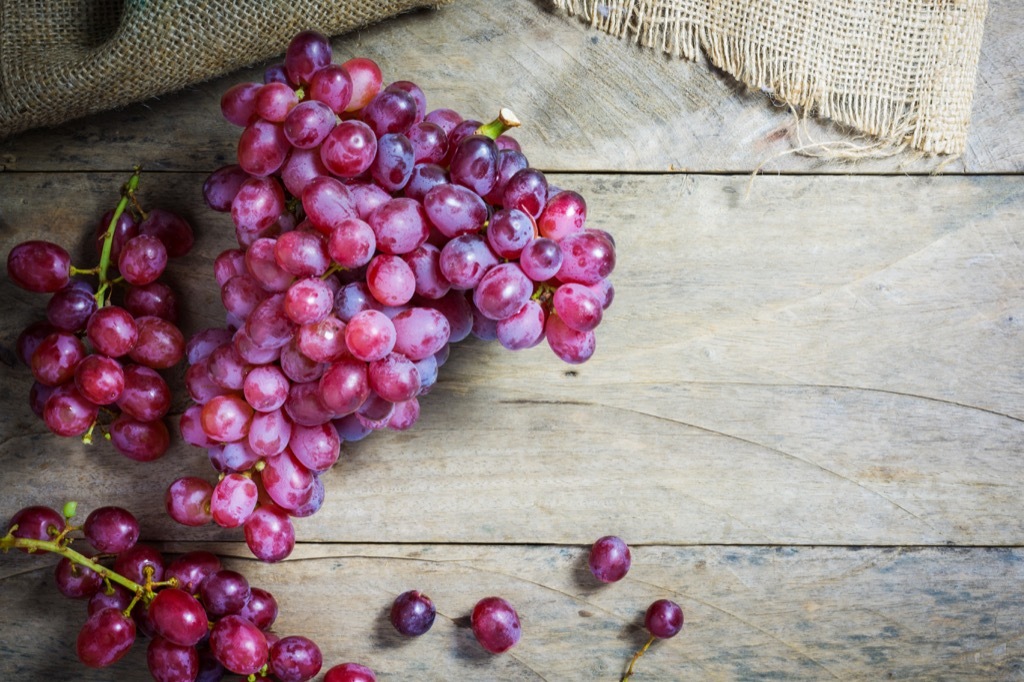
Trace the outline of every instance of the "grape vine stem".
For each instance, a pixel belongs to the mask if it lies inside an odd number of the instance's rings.
[[[625,673],[620,680],[620,682],[628,682],[634,671],[634,667],[637,661],[649,648],[654,642],[656,639],[652,634],[642,648],[635,653]]]
[[[122,189],[121,198],[114,212],[103,238],[103,245],[99,264],[95,270],[100,280],[95,296],[98,307],[103,307],[112,282],[106,278],[111,258],[112,245],[117,223],[128,205],[129,201],[135,201],[134,194],[138,187],[140,179],[141,167],[137,165],[131,177]]]

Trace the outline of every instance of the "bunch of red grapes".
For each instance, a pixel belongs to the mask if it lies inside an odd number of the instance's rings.
[[[409,429],[420,415],[419,397],[431,389],[452,345],[472,334],[518,351],[546,341],[559,358],[571,363],[585,362],[595,352],[595,330],[613,297],[614,241],[606,232],[585,227],[586,205],[579,193],[550,186],[543,172],[530,167],[515,140],[502,133],[519,122],[506,110],[492,123],[464,119],[451,109],[428,110],[423,90],[408,80],[384,86],[380,67],[366,58],[333,65],[329,41],[315,32],[303,32],[291,40],[283,63],[267,69],[264,84],[246,83],[229,88],[220,102],[225,119],[244,128],[238,143],[238,164],[217,169],[207,180],[203,193],[210,208],[231,214],[239,247],[220,254],[213,265],[226,312],[226,327],[203,330],[189,342],[186,386],[195,403],[181,417],[181,432],[187,443],[206,448],[221,478],[215,487],[198,478],[179,479],[165,498],[171,515],[182,523],[242,527],[254,555],[269,562],[285,558],[295,542],[291,518],[312,515],[324,501],[320,475],[337,461],[342,442],[359,440],[375,429]]]
[[[159,682],[218,681],[229,672],[288,682],[303,682],[317,675],[323,663],[320,648],[308,638],[297,636],[280,637],[268,631],[278,616],[278,603],[268,591],[251,586],[242,574],[223,568],[218,557],[206,551],[194,551],[169,560],[153,547],[138,543],[139,523],[126,509],[110,506],[92,510],[82,526],[71,525],[72,519],[46,506],[30,506],[12,516],[2,548],[18,547],[24,551],[49,551],[63,556],[55,568],[55,584],[64,596],[88,601],[88,618],[78,634],[76,649],[79,659],[89,667],[100,668],[114,664],[130,650],[138,635],[148,637],[147,660],[152,677]],[[89,556],[70,548],[78,531],[102,558]]]
[[[169,259],[185,255],[193,245],[193,230],[182,217],[158,207],[147,212],[133,206],[138,218],[126,209],[139,179],[134,175],[118,208],[107,212],[100,220],[95,241],[99,265],[87,269],[73,268],[68,251],[53,242],[34,240],[18,244],[8,253],[7,272],[13,283],[28,291],[51,294],[46,309],[46,319],[29,325],[17,339],[17,356],[30,367],[35,380],[30,391],[30,406],[52,432],[61,436],[80,436],[89,443],[98,424],[118,451],[133,460],[150,461],[162,456],[169,446],[169,432],[163,420],[171,405],[171,392],[160,372],[177,364],[184,357],[185,339],[177,325],[177,304],[173,289],[159,280]]]

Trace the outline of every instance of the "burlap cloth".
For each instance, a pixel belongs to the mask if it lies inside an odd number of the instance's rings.
[[[806,146],[805,151],[843,159],[894,153],[908,146],[929,154],[961,154],[965,148],[987,0],[551,0],[557,8],[579,16],[601,30],[692,60],[704,52],[711,62],[750,87],[761,89],[807,114],[827,118],[872,136],[865,142],[839,141]]]
[[[282,53],[290,38],[302,29],[315,29],[327,35],[336,35],[417,7],[443,5],[449,0],[0,0],[0,138],[32,127],[56,124],[76,117],[162,94]]]

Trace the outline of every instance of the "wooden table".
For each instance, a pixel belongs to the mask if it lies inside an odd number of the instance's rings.
[[[525,122],[516,134],[535,165],[588,198],[591,224],[613,232],[619,247],[615,301],[599,330],[597,355],[582,367],[566,367],[545,348],[514,354],[472,339],[456,347],[414,430],[382,433],[345,448],[340,464],[324,476],[328,497],[320,513],[297,524],[300,543],[288,561],[272,567],[253,561],[235,531],[178,527],[163,513],[162,491],[178,475],[214,476],[202,452],[177,441],[163,460],[146,465],[48,433],[27,407],[30,372],[13,358],[20,329],[42,315],[44,299],[0,282],[4,316],[0,345],[0,517],[29,504],[123,505],[140,515],[144,538],[169,551],[210,548],[280,598],[277,632],[314,637],[330,665],[351,659],[371,665],[383,680],[616,680],[644,636],[641,615],[650,601],[665,597],[681,603],[688,622],[681,637],[654,645],[634,679],[1017,679],[1024,669],[1024,249],[1024,122],[1020,81],[1024,8],[1011,0],[992,0],[967,153],[933,176],[936,160],[903,156],[851,165],[826,164],[790,153],[791,116],[704,65],[668,59],[547,11],[545,2],[464,0],[440,11],[410,15],[333,41],[338,59],[361,55],[379,61],[387,79],[414,79],[436,105],[484,119],[506,104]],[[87,253],[88,235],[135,163],[144,165],[143,202],[181,211],[197,229],[196,249],[168,272],[185,300],[187,332],[223,323],[211,261],[234,243],[229,218],[204,209],[199,190],[206,172],[233,159],[238,130],[220,121],[216,102],[230,83],[260,78],[257,68],[122,110],[15,137],[0,144],[0,247],[41,235]],[[76,661],[72,647],[86,607],[61,599],[52,586],[52,557],[0,556],[0,679],[148,680],[142,646],[111,670],[89,671]],[[512,601],[523,619],[524,640],[506,656],[485,655],[474,642],[465,620],[476,600],[495,593]],[[394,596],[414,587],[434,597],[440,617],[429,635],[407,642],[392,632],[385,615]],[[605,533],[622,535],[633,547],[633,569],[621,584],[597,586],[585,567],[589,544]],[[183,367],[168,375],[180,390]],[[174,414],[188,405],[178,390]],[[836,134],[815,123],[812,135]]]

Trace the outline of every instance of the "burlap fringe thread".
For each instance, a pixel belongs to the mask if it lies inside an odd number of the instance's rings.
[[[797,119],[795,153],[837,160],[850,160],[890,156],[910,148],[930,155],[939,154],[958,156],[964,152],[988,0],[553,0],[555,7],[588,21],[593,27],[675,56],[696,60],[703,51],[714,64],[747,85],[791,106]],[[843,140],[807,141],[807,115],[831,120],[863,134]]]

